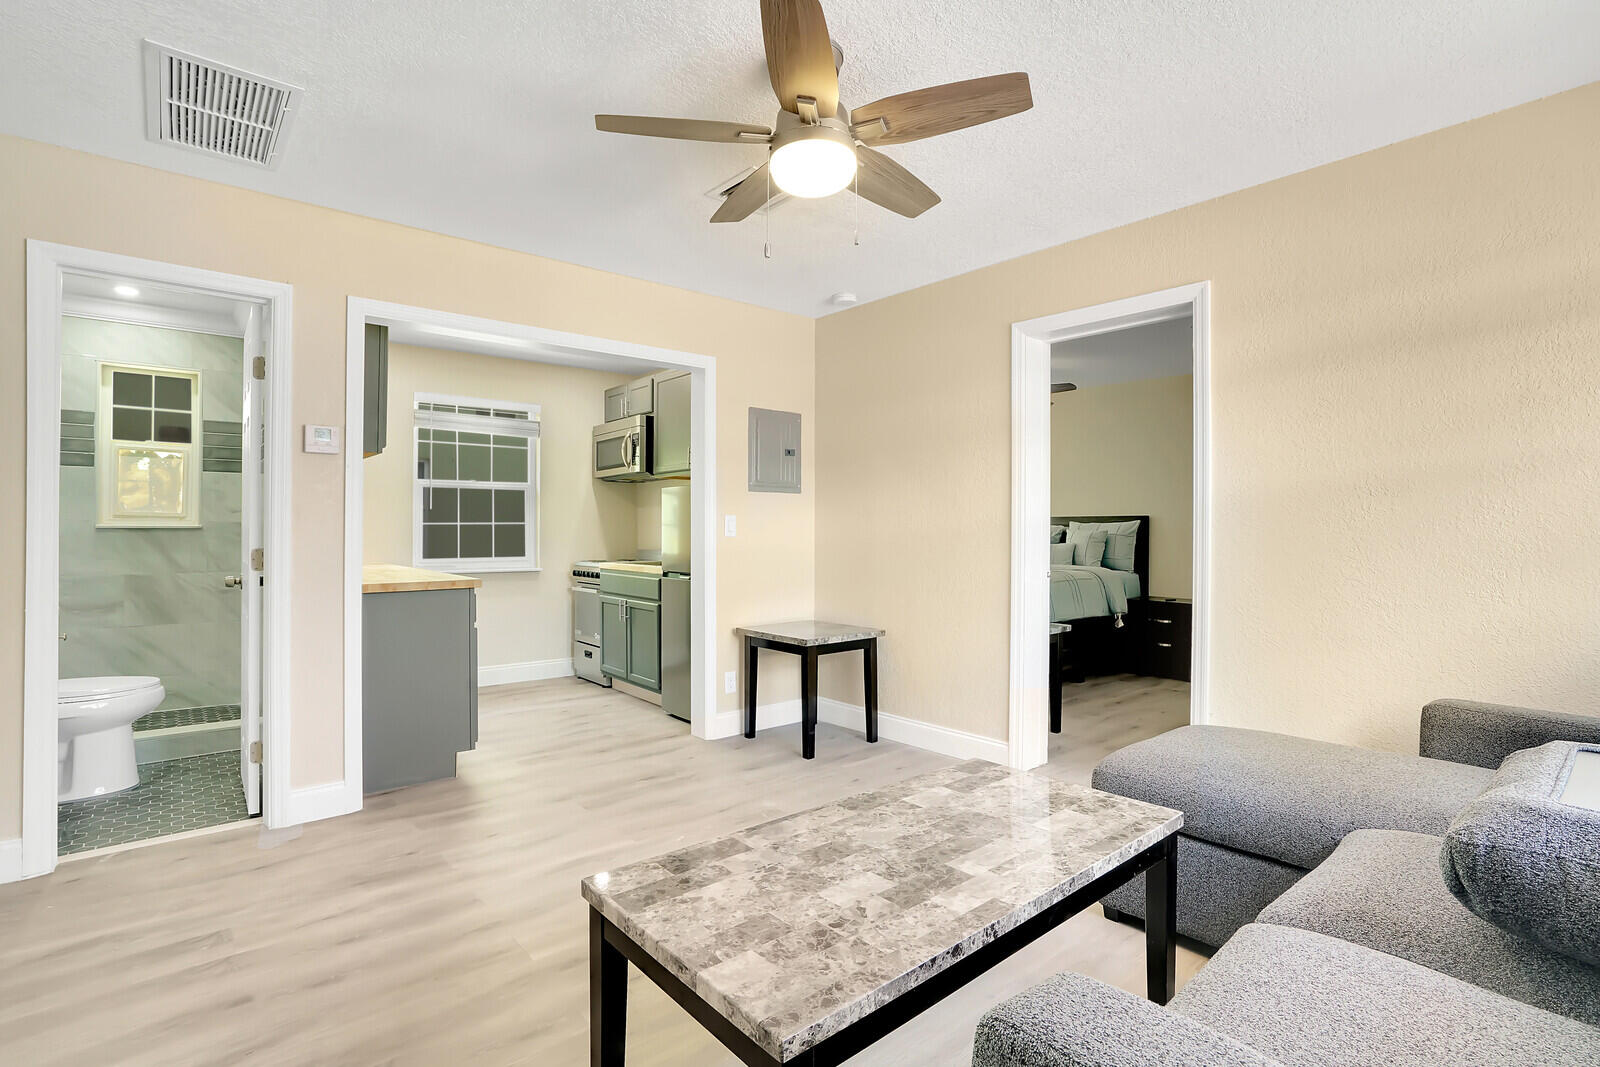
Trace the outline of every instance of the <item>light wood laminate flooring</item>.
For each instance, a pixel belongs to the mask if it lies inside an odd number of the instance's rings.
[[[710,744],[691,739],[684,726],[639,701],[570,679],[484,690],[479,750],[461,757],[458,778],[368,798],[363,812],[281,833],[248,828],[66,862],[52,876],[0,887],[0,1062],[22,1064],[585,1064],[587,1060],[587,929],[580,877],[941,766],[944,758],[887,741],[869,746],[854,732],[820,725],[816,761],[800,760],[798,727]],[[1059,970],[1074,969],[1140,993],[1144,974],[1142,934],[1092,911],[1077,917],[853,1060],[853,1064],[967,1065],[975,1022],[987,1007]],[[678,1007],[635,972],[629,991],[629,1067],[730,1065],[736,1062]],[[1107,716],[1127,714],[1126,688],[1108,684],[1095,690]],[[1078,686],[1071,721],[1088,722],[1091,691]],[[1179,982],[1196,971],[1203,958],[1180,948]],[[1124,744],[1125,729],[1108,724],[1102,736]],[[1071,776],[1065,760],[1048,771]]]

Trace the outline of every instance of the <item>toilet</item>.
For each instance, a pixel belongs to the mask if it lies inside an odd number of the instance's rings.
[[[144,675],[61,679],[58,685],[58,801],[67,802],[116,793],[133,788],[139,781],[132,726],[133,721],[155,710],[165,698],[165,690],[159,678]]]

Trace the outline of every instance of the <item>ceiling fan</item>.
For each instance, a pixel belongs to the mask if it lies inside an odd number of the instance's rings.
[[[769,145],[769,160],[732,189],[710,220],[715,223],[743,221],[780,192],[803,198],[827,197],[855,183],[859,196],[912,219],[940,202],[940,197],[907,170],[873,147],[910,142],[987,122],[1027,110],[1033,105],[1027,74],[1011,73],[951,83],[891,96],[849,110],[840,103],[837,74],[843,55],[830,38],[819,0],[762,0],[761,8],[768,72],[780,105],[774,127],[733,122],[596,114],[596,126],[599,131],[701,141]]]

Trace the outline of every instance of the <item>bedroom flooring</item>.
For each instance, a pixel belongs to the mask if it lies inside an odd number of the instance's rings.
[[[867,746],[857,733],[821,724],[816,761],[801,761],[797,727],[709,744],[689,738],[686,727],[625,696],[565,678],[482,692],[479,750],[461,755],[458,778],[370,797],[361,813],[281,832],[248,827],[64,862],[52,876],[0,887],[0,1064],[235,1064],[579,1064],[587,1061],[587,925],[578,885],[581,876],[944,766],[944,757],[887,741]],[[1061,970],[1076,970],[1138,993],[1145,982],[1142,933],[1091,908],[852,1060],[851,1066],[968,1067],[976,1020],[991,1005]],[[629,1067],[737,1067],[736,1061],[651,983],[635,973],[629,989]],[[1158,699],[1115,682],[1082,688],[1074,707],[1118,720]],[[1107,722],[1094,741],[1075,733],[1078,762],[1126,731]],[[1179,985],[1202,965],[1203,957],[1179,947]]]
[[[1062,733],[1050,735],[1046,772],[1064,779],[1088,785],[1093,768],[1103,757],[1127,745],[1188,724],[1190,715],[1190,686],[1188,682],[1130,675],[1093,677],[1082,683],[1067,683],[1063,688]]]

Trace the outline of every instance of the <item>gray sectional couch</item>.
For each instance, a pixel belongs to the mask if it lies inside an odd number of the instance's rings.
[[[1393,755],[1245,730],[1193,726],[1127,748],[1104,761],[1093,777],[1096,787],[1181,809],[1187,821],[1178,846],[1180,931],[1221,948],[1166,1008],[1078,975],[1065,973],[986,1014],[975,1038],[974,1067],[1111,1067],[1209,1065],[1543,1064],[1600,1066],[1600,812],[1561,794],[1577,760],[1600,759],[1600,720],[1460,701],[1437,701],[1424,710],[1420,756]],[[1138,913],[1143,901],[1123,892],[1107,902],[1108,912]]]

